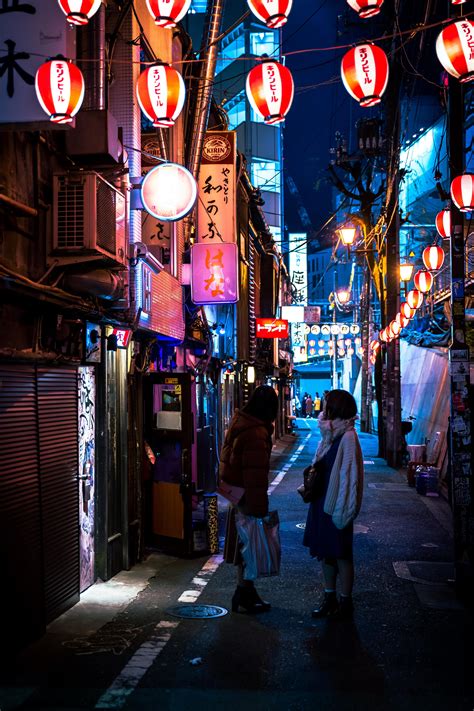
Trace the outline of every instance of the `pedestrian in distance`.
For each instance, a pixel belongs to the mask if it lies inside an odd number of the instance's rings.
[[[306,418],[310,417],[312,416],[313,404],[312,400],[311,395],[308,395],[305,405],[305,412]]]
[[[362,503],[364,474],[362,453],[355,427],[357,408],[353,395],[343,390],[331,390],[325,399],[324,409],[317,420],[322,435],[313,462],[321,485],[319,496],[311,501],[307,517],[303,545],[309,548],[310,555],[321,561],[325,587],[323,603],[311,613],[314,618],[333,616],[350,617],[353,611],[352,593],[354,577],[353,550],[353,522],[359,512]],[[336,591],[336,584],[338,575],[340,580],[341,594],[338,602]]]
[[[314,418],[318,418],[319,415],[321,410],[321,399],[318,392],[317,391],[314,400],[313,408],[314,412]]]
[[[256,388],[249,401],[241,410],[237,410],[232,420],[221,451],[219,470],[219,479],[227,484],[244,488],[244,494],[237,505],[231,505],[228,511],[224,552],[224,560],[237,566],[238,583],[232,599],[232,611],[237,613],[241,607],[247,614],[268,611],[272,605],[260,598],[252,580],[245,580],[244,564],[240,549],[241,545],[236,529],[235,516],[237,511],[249,516],[264,517],[268,514],[268,494],[270,459],[272,444],[273,423],[277,416],[278,404],[278,396],[273,388],[265,384]]]

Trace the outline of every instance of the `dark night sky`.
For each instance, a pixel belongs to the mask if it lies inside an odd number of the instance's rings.
[[[355,123],[361,116],[370,116],[370,110],[362,110],[346,91],[340,78],[340,61],[346,50],[334,50],[326,52],[314,52],[287,57],[286,62],[292,72],[295,83],[295,96],[293,105],[285,121],[284,136],[284,160],[285,174],[291,175],[296,183],[314,226],[317,230],[331,213],[331,193],[326,169],[330,159],[329,148],[334,145],[335,130],[340,130],[350,140]],[[364,39],[380,28],[380,20],[360,20],[355,12],[347,5],[346,0],[314,0],[310,3],[300,0],[294,0],[292,11],[283,32],[283,53],[305,48],[324,47],[351,43],[355,38]],[[302,230],[293,199],[285,189],[285,222],[290,230]],[[336,83],[316,88],[304,88],[333,78]],[[349,28],[341,19],[338,24],[337,16],[344,16],[350,20]],[[338,26],[342,33],[338,35]]]

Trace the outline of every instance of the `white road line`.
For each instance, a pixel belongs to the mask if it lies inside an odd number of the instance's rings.
[[[157,624],[151,637],[140,646],[110,686],[98,700],[95,706],[96,709],[119,709],[123,707],[142,679],[163,650],[170,639],[174,630],[179,626],[180,622],[161,621]],[[223,561],[222,555],[215,555],[210,557],[192,580],[194,587],[183,592],[177,600],[182,603],[194,603],[199,597],[212,577]],[[281,482],[306,445],[307,440],[311,437],[310,433],[273,480],[268,489],[269,496]]]

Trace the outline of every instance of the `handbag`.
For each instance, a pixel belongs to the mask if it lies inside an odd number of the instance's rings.
[[[245,580],[254,580],[258,577],[274,576],[280,574],[281,554],[281,547],[279,527],[279,517],[277,511],[273,511],[263,518],[246,515],[237,510],[235,518],[236,529],[241,543],[240,551],[244,562],[243,576]]]
[[[311,464],[304,469],[303,474],[303,484],[298,487],[297,492],[302,496],[304,503],[310,503],[319,498],[324,494],[324,471],[315,464]]]
[[[221,480],[217,489],[217,493],[226,499],[235,506],[241,501],[245,492],[244,488],[236,485],[232,485],[225,482]]]

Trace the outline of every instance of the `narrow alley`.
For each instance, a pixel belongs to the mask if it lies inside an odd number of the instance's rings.
[[[270,612],[256,616],[231,613],[230,602],[235,584],[234,570],[219,555],[184,560],[152,552],[144,562],[104,583],[98,582],[81,597],[81,602],[51,624],[45,636],[1,667],[0,710],[27,709],[76,711],[97,708],[133,710],[154,709],[173,711],[191,708],[276,710],[331,709],[473,709],[474,681],[467,666],[468,644],[473,632],[472,616],[455,597],[453,587],[451,512],[443,497],[424,497],[407,485],[405,474],[391,469],[376,457],[378,440],[372,435],[361,435],[365,464],[364,502],[355,526],[355,612],[353,621],[312,620],[311,613],[322,591],[320,567],[301,544],[307,508],[296,492],[303,468],[310,462],[316,446],[316,420],[299,419],[295,437],[287,435],[274,446],[271,475],[271,509],[279,510],[283,553],[281,576],[257,582],[260,593],[273,604]],[[210,619],[182,619],[169,613],[180,604],[222,606],[228,614]]]

